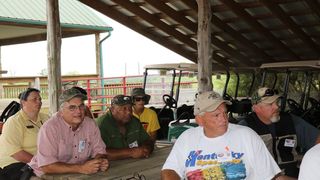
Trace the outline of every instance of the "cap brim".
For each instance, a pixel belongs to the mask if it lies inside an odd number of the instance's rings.
[[[274,102],[281,96],[277,95],[273,95],[275,96],[271,96],[263,97],[260,102],[267,103],[269,104]]]
[[[232,102],[225,100],[220,100],[216,102],[212,105],[203,110],[203,112],[211,112],[216,110],[222,103],[226,103],[227,105],[231,105],[232,103]]]
[[[82,99],[83,100],[87,100],[87,97],[85,95],[81,94],[75,94],[75,95],[70,97],[63,102],[67,102],[76,97],[78,97]]]

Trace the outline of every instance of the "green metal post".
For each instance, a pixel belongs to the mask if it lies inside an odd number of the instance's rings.
[[[102,105],[103,103],[102,110],[105,111],[106,111],[106,98],[103,96],[105,96],[104,85],[104,72],[103,63],[102,48],[102,42],[104,41],[111,36],[111,32],[109,31],[108,30],[108,35],[106,37],[99,41],[100,55],[100,65],[101,81],[101,88],[102,86],[101,92],[103,97],[102,100]]]

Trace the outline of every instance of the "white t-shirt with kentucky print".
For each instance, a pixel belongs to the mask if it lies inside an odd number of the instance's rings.
[[[207,179],[228,180],[226,179],[239,180],[243,179],[250,180],[270,180],[281,171],[268,151],[260,137],[253,131],[247,127],[231,124],[229,124],[228,130],[224,135],[214,138],[209,138],[205,136],[202,127],[192,128],[187,130],[178,138],[163,167],[163,169],[172,169],[183,179]]]

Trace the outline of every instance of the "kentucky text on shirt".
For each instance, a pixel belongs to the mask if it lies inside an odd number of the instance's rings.
[[[219,158],[223,158],[220,156],[229,156],[231,155],[230,159],[233,161],[236,160],[240,160],[244,153],[240,153],[231,151],[230,153],[214,153],[201,155],[202,151],[203,150],[199,150],[195,151],[191,151],[189,154],[188,158],[185,163],[185,166],[188,167],[194,167],[197,161],[202,162],[200,163],[197,162],[197,165],[204,165],[211,164],[215,164],[218,162],[216,161],[211,161],[214,160],[218,160]],[[205,163],[202,161],[210,161],[210,163]]]

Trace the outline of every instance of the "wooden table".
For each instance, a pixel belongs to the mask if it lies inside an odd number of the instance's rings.
[[[104,180],[115,179],[119,180],[120,179],[124,180],[129,179],[136,173],[140,175],[144,175],[147,180],[155,180],[160,179],[160,175],[161,169],[167,157],[171,150],[172,145],[166,145],[168,146],[157,147],[149,158],[143,159],[128,159],[124,160],[110,161],[110,168],[105,172],[99,172],[95,174],[90,175],[78,174],[64,174],[54,175],[50,174],[41,176],[42,179],[55,180]],[[34,178],[34,177],[30,180],[41,179],[39,178]]]

